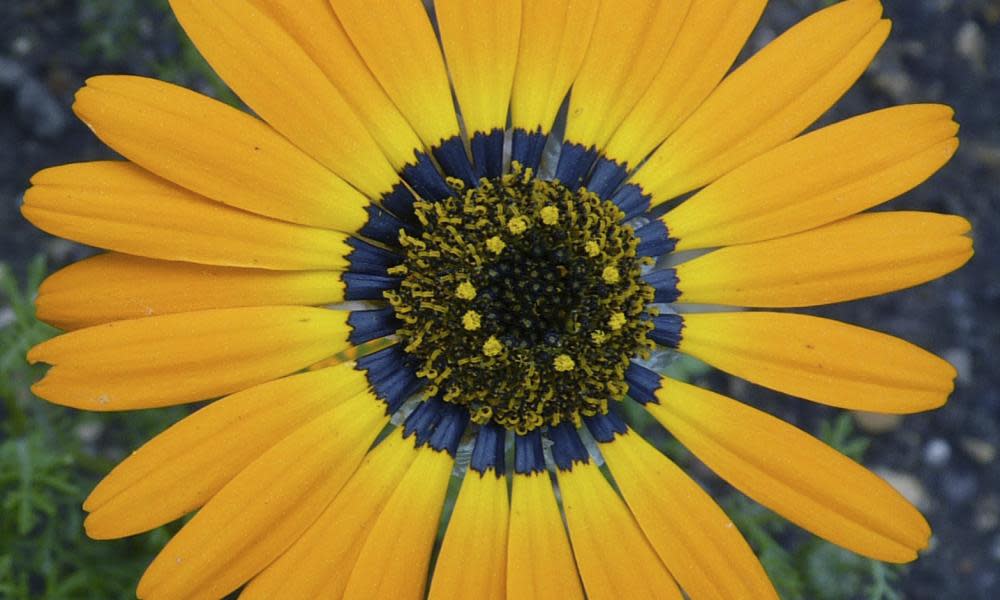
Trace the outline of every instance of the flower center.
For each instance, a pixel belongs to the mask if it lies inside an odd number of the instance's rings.
[[[513,173],[466,190],[455,181],[456,195],[437,202],[418,202],[414,209],[423,229],[419,236],[399,234],[406,260],[391,272],[404,278],[399,289],[385,294],[403,325],[397,332],[405,351],[419,358],[419,376],[429,380],[428,395],[440,395],[444,401],[468,406],[475,422],[482,424],[492,421],[522,434],[541,426],[569,421],[579,425],[580,417],[606,413],[610,400],[620,400],[626,392],[625,375],[630,359],[652,348],[646,336],[653,323],[643,314],[654,290],[640,279],[642,260],[636,253],[637,240],[631,228],[621,223],[623,213],[611,203],[586,190],[571,190],[558,182],[536,179],[531,171],[515,168]]]

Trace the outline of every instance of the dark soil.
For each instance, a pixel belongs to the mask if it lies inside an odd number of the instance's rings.
[[[926,514],[935,531],[931,549],[909,569],[901,584],[907,599],[986,599],[1000,597],[1000,387],[995,353],[1000,347],[1000,86],[1000,0],[888,0],[886,14],[895,23],[891,38],[861,82],[824,118],[825,122],[900,103],[941,102],[955,106],[962,144],[954,160],[926,184],[890,204],[893,209],[924,210],[961,214],[973,222],[977,255],[965,268],[938,281],[887,296],[820,309],[814,312],[899,335],[949,359],[960,371],[956,391],[946,408],[882,425],[861,417],[858,424],[875,437],[865,463],[904,488]],[[204,88],[204,78],[187,73],[163,72],[180,51],[172,20],[161,15],[157,2],[124,3],[151,7],[119,17],[130,19],[127,39],[102,39],[98,33],[112,27],[94,7],[110,5],[92,0],[6,0],[0,4],[0,231],[0,259],[21,273],[31,256],[46,253],[52,269],[72,261],[90,250],[43,235],[24,221],[17,209],[33,172],[51,165],[113,156],[70,112],[73,93],[89,75],[115,72],[169,77],[190,86]],[[709,385],[758,405],[815,432],[817,421],[836,412],[714,375]],[[755,49],[824,3],[817,0],[773,1],[750,45]],[[127,52],[111,51],[117,46],[129,48]]]

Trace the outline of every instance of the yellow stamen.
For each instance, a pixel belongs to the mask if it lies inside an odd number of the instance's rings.
[[[602,278],[606,283],[610,284],[614,284],[618,282],[620,278],[619,272],[617,268],[613,266],[608,266],[603,270],[602,274]]]
[[[608,325],[611,329],[616,331],[621,329],[622,327],[627,321],[625,314],[622,312],[616,312],[610,316]]]
[[[608,334],[602,330],[598,330],[591,333],[591,338],[596,344],[600,345],[606,342],[608,338]]]
[[[469,310],[463,315],[462,319],[463,327],[467,330],[472,331],[480,329],[481,325],[481,319],[480,314],[473,310]]]
[[[471,300],[476,297],[477,291],[475,287],[471,283],[464,281],[457,286],[455,293],[458,298],[465,300]]]
[[[559,209],[553,206],[546,206],[540,210],[540,214],[542,221],[545,225],[554,225],[558,223],[559,219]]]
[[[589,257],[594,257],[598,256],[601,252],[601,248],[596,242],[592,241],[588,241],[584,248]]]
[[[557,371],[561,372],[570,371],[575,368],[575,362],[571,357],[565,354],[561,354],[554,359],[554,366]]]
[[[495,254],[499,254],[503,251],[507,244],[498,236],[494,236],[486,240],[486,245],[487,249]]]
[[[499,355],[503,349],[503,344],[494,336],[490,336],[483,345],[483,352],[486,356],[491,357]]]
[[[519,235],[525,232],[528,228],[528,221],[524,217],[518,216],[509,220],[507,226],[510,232],[515,235]]]

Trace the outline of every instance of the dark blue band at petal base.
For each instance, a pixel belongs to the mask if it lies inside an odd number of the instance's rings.
[[[412,192],[402,183],[398,183],[393,187],[392,191],[382,197],[381,203],[384,208],[409,224],[414,223],[414,216],[413,203],[415,199]]]
[[[500,129],[495,129],[487,134],[476,132],[470,140],[470,145],[473,157],[476,178],[497,178],[502,174],[503,162],[504,131]]]
[[[407,418],[404,424],[404,437],[416,436],[415,445],[419,447],[425,444],[430,437],[435,427],[442,417],[445,403],[438,398],[433,398],[420,403]]]
[[[394,345],[361,358],[357,360],[356,369],[366,372],[368,382],[377,397],[388,405],[387,413],[392,415],[409,398],[425,386],[425,382],[416,376],[415,362],[398,345]]]
[[[647,336],[660,345],[676,349],[679,345],[682,338],[683,320],[681,316],[676,314],[660,315],[653,318],[654,328]]]
[[[626,178],[628,174],[626,167],[608,158],[601,156],[597,161],[586,185],[587,189],[604,199],[611,199],[614,193]],[[631,218],[628,214],[625,218]],[[638,212],[643,212],[645,208]]]
[[[570,142],[563,142],[558,164],[556,169],[555,178],[574,191],[583,185],[585,179],[597,157],[597,151],[593,147],[587,148],[579,144]]]
[[[470,420],[468,410],[463,406],[446,403],[441,409],[441,417],[427,441],[427,445],[436,450],[446,452],[455,458],[459,443]]]
[[[471,459],[470,468],[483,476],[490,468],[499,478],[505,475],[505,451],[506,429],[494,423],[488,423],[480,428],[477,437]]]
[[[399,288],[401,279],[397,277],[384,276],[349,272],[342,275],[342,279],[345,284],[345,299],[349,301],[372,300],[383,300],[383,292]]]
[[[659,402],[655,392],[662,387],[662,376],[655,372],[634,362],[631,362],[625,376],[627,383],[629,387],[628,394],[632,399],[644,405],[650,403],[658,404]]]
[[[639,244],[636,252],[641,256],[657,257],[672,252],[676,245],[676,240],[669,237],[668,231],[664,223],[657,218],[639,229],[635,234],[639,239]]]
[[[374,245],[357,238],[352,237],[347,240],[346,244],[354,250],[347,257],[349,265],[348,271],[352,272],[379,275],[387,275],[387,269],[402,263],[402,257],[391,251]]]
[[[354,345],[359,345],[369,341],[393,334],[402,324],[396,317],[392,308],[383,308],[383,309],[352,311],[348,318],[348,323],[353,329],[348,340]]]
[[[612,198],[612,202],[618,206],[625,214],[625,221],[640,215],[645,212],[650,208],[650,196],[643,193],[640,187],[634,184],[626,184],[618,189]]]
[[[475,175],[463,141],[461,137],[456,136],[444,141],[437,147],[433,149],[432,153],[447,176],[462,180],[468,187],[476,187],[478,180]]]
[[[545,459],[542,444],[541,434],[539,430],[534,430],[525,435],[515,435],[515,462],[514,471],[518,474],[525,474],[542,473],[546,471]]]
[[[548,135],[539,131],[529,132],[522,129],[514,129],[512,136],[512,151],[511,160],[518,163],[525,168],[529,168],[537,171],[541,162]]]
[[[415,233],[413,226],[403,222],[391,213],[376,205],[371,205],[367,208],[368,220],[359,232],[362,236],[390,245],[397,245],[400,229],[405,230],[409,233]]]
[[[401,174],[403,178],[422,199],[430,201],[439,200],[452,195],[453,191],[448,185],[427,154],[421,152],[417,154],[417,160],[414,164],[404,167]]]
[[[563,423],[548,429],[548,436],[553,442],[552,452],[554,461],[560,470],[571,470],[574,463],[589,463],[589,454],[574,426],[570,423]]]
[[[626,433],[628,429],[625,423],[619,416],[612,412],[605,414],[600,414],[589,417],[584,417],[584,421],[587,427],[594,439],[601,443],[606,443],[613,442],[616,435],[621,435]]]
[[[642,278],[655,289],[654,302],[659,303],[671,303],[676,301],[680,294],[678,286],[679,281],[675,269],[662,269],[664,270],[654,271],[646,274]]]

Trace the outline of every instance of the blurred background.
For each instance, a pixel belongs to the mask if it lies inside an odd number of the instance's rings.
[[[900,417],[845,413],[793,399],[714,373],[694,361],[677,361],[671,373],[754,404],[819,436],[885,477],[925,513],[935,532],[930,547],[916,563],[900,568],[863,559],[812,538],[719,482],[700,464],[656,430],[649,433],[721,500],[763,560],[784,599],[988,599],[1000,597],[1000,385],[996,352],[1000,351],[1000,29],[1000,0],[885,0],[886,14],[895,23],[892,35],[869,71],[820,124],[895,104],[940,101],[955,106],[962,145],[952,162],[923,186],[892,203],[890,208],[957,213],[972,221],[977,254],[964,269],[935,282],[887,296],[819,309],[813,312],[901,336],[948,359],[958,370],[957,388],[949,404],[933,413]],[[239,105],[193,49],[162,0],[3,0],[0,4],[0,446],[0,598],[130,598],[141,571],[179,524],[124,540],[98,543],[83,536],[81,503],[94,484],[124,456],[191,410],[184,408],[116,414],[84,413],[45,404],[31,395],[28,385],[42,374],[23,362],[26,349],[56,332],[34,320],[31,298],[44,275],[96,251],[45,235],[27,224],[17,210],[32,173],[50,165],[114,157],[71,113],[72,96],[88,76],[105,73],[140,74],[168,80]],[[744,55],[750,54],[809,13],[830,3],[819,0],[772,0]]]

